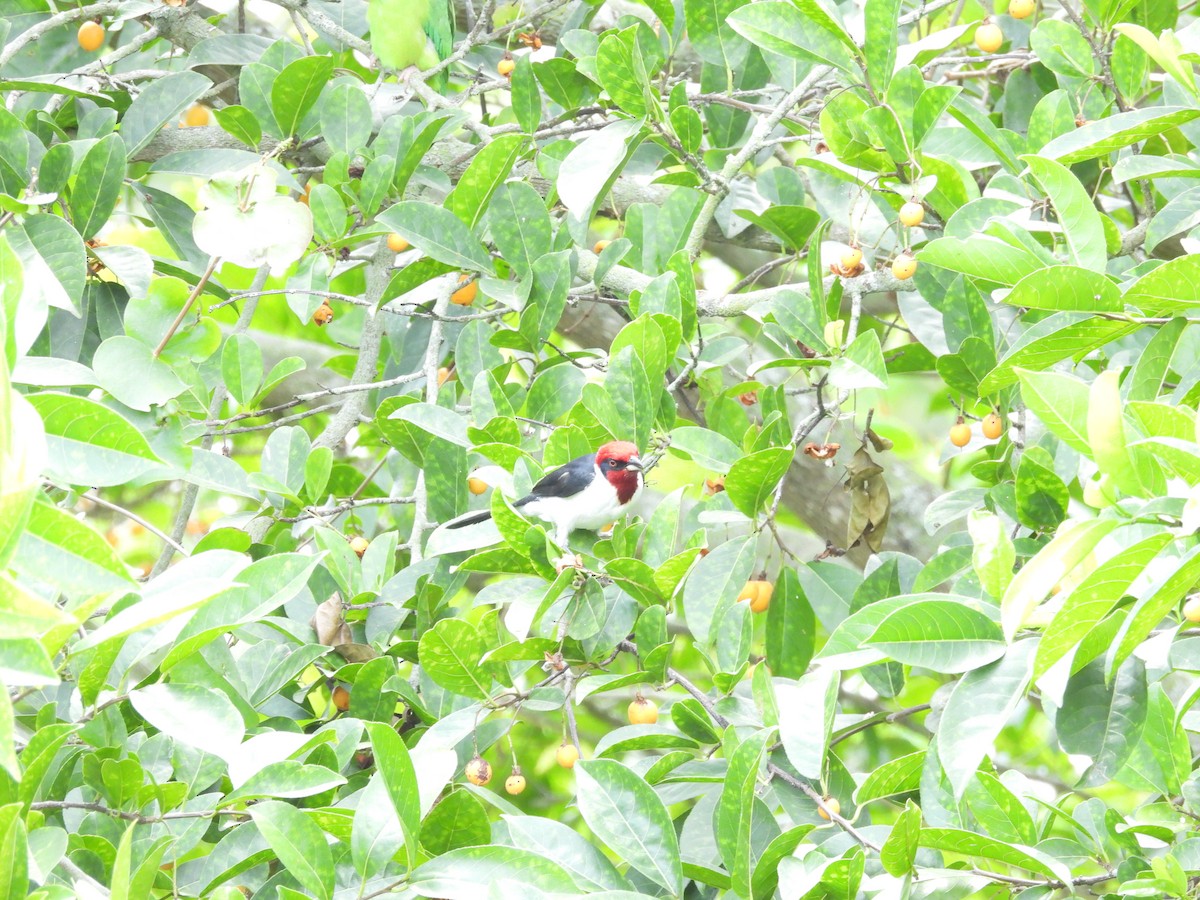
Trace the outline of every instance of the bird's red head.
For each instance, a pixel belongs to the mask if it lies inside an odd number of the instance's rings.
[[[642,483],[642,468],[637,448],[633,443],[621,441],[612,441],[601,446],[596,455],[596,464],[601,472],[617,491],[618,499],[621,504],[626,504],[633,499]]]

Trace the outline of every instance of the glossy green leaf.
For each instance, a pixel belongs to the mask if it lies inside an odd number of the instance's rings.
[[[299,134],[301,124],[318,99],[333,71],[334,63],[332,57],[318,56],[308,56],[294,61],[284,68],[271,86],[270,100],[275,119],[281,130],[280,137],[285,138]]]
[[[999,626],[983,613],[964,604],[948,600],[929,599],[913,602],[883,618],[864,643],[879,649],[896,661],[945,673],[957,673],[971,670],[999,658],[1004,653],[1005,645]]]
[[[280,862],[311,896],[327,900],[332,896],[334,884],[334,869],[331,850],[320,827],[301,810],[280,801],[266,801],[251,806],[250,813],[259,830]]]

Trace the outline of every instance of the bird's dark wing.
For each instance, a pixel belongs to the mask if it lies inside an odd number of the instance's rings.
[[[534,485],[530,493],[513,504],[518,507],[539,498],[552,497],[566,498],[576,495],[587,487],[595,476],[595,453],[579,457],[547,474]]]

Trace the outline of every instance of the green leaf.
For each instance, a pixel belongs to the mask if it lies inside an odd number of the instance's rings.
[[[226,388],[239,405],[246,406],[256,396],[263,379],[264,370],[262,354],[257,342],[244,334],[232,334],[227,340],[222,354],[221,369]]]
[[[1015,285],[1024,278],[1046,267],[1041,259],[1028,250],[987,235],[977,234],[967,238],[944,237],[933,240],[919,251],[918,257],[922,263],[936,266],[1002,285]]]
[[[998,516],[984,510],[972,510],[968,515],[968,528],[973,544],[972,564],[983,588],[993,597],[1002,597],[1013,576],[1013,567],[1015,563],[1015,548],[1007,532],[1005,524]]]
[[[530,136],[536,132],[541,119],[541,97],[530,56],[524,54],[517,57],[515,68],[511,76],[511,99],[513,112],[524,133]]]
[[[1092,757],[1092,764],[1081,780],[1081,786],[1093,787],[1110,781],[1133,752],[1147,715],[1147,689],[1145,668],[1140,659],[1132,658],[1121,664],[1112,683],[1106,684],[1104,660],[1094,660],[1072,677],[1068,682],[1055,718],[1055,725],[1063,751]]]
[[[228,133],[252,149],[256,151],[262,139],[262,129],[253,112],[242,105],[231,105],[226,107],[218,108],[213,110],[218,125]]]
[[[637,117],[645,117],[653,109],[657,115],[657,105],[651,106],[652,100],[648,88],[653,75],[652,66],[645,57],[639,35],[642,26],[634,26],[606,36],[600,43],[596,57],[596,73],[600,83],[620,108]]]
[[[1063,165],[1042,157],[1029,155],[1021,157],[1051,200],[1073,261],[1080,267],[1102,273],[1107,263],[1106,243],[1100,215],[1087,191],[1075,176]]]
[[[282,865],[311,895],[322,900],[331,900],[334,883],[334,868],[332,854],[324,832],[311,818],[299,809],[280,801],[267,801],[250,806],[249,812],[255,824]]]
[[[1050,432],[1074,449],[1090,458],[1092,452],[1087,433],[1087,414],[1089,402],[1089,386],[1079,378],[1054,372],[1035,372],[1018,368],[1014,370],[1021,383],[1023,397],[1029,409],[1033,411]]]
[[[1188,255],[1169,261],[1145,274],[1130,287],[1124,296],[1124,301],[1141,308],[1149,315],[1158,315],[1191,307],[1200,304],[1200,290],[1197,286],[1200,275],[1200,256]]]
[[[1040,151],[1040,156],[1068,165],[1103,156],[1185,124],[1200,116],[1200,109],[1187,107],[1155,106],[1110,115],[1084,125],[1047,143]]]
[[[341,195],[334,187],[321,183],[313,187],[309,196],[309,205],[313,218],[313,230],[318,240],[327,243],[335,241],[345,234],[347,227],[347,207]]]
[[[217,690],[196,684],[176,683],[158,683],[129,692],[129,699],[133,707],[148,723],[180,742],[229,760],[239,752],[245,733],[245,727],[239,712],[226,695]]]
[[[877,96],[886,93],[895,69],[899,31],[897,27],[901,6],[900,0],[867,0],[864,10],[864,32],[871,37],[865,44],[868,78]]]
[[[789,448],[770,448],[741,457],[730,467],[725,484],[726,492],[736,508],[749,517],[755,517],[787,472],[791,464],[793,453]]]
[[[501,185],[494,194],[488,213],[488,228],[498,249],[505,260],[511,264],[520,278],[527,278],[533,270],[535,262],[550,252],[553,238],[551,222],[544,202],[536,190],[525,182],[513,181]]]
[[[1037,530],[1048,531],[1057,526],[1066,515],[1069,498],[1067,487],[1053,469],[1053,461],[1045,451],[1025,453],[1020,459],[1015,484],[1015,494],[1017,517],[1022,524]]]
[[[767,743],[773,736],[773,730],[764,728],[758,731],[738,745],[730,757],[716,814],[716,835],[722,861],[731,876],[732,889],[741,897],[750,897],[752,871],[754,863],[754,848],[752,842],[752,827],[757,784]]]
[[[298,798],[314,795],[346,783],[346,779],[323,766],[305,764],[297,760],[290,759],[270,763],[251,776],[247,781],[225,796],[218,806],[262,798]]]
[[[529,895],[532,891],[558,891],[573,884],[567,873],[557,864],[541,854],[509,847],[492,845],[459,848],[440,855],[424,863],[411,874],[408,884],[419,896],[452,898],[485,897],[493,885],[504,883],[517,885]]]
[[[913,867],[920,842],[921,822],[921,810],[909,799],[880,850],[880,861],[886,871],[897,878],[906,877]]]
[[[116,206],[126,173],[126,147],[120,135],[113,132],[92,145],[81,161],[69,197],[69,205],[72,221],[83,240],[93,238],[110,217]]]
[[[888,384],[888,376],[878,335],[874,330],[868,330],[859,334],[842,355],[834,360],[830,367],[830,381],[835,387],[845,390],[857,389],[886,388]]]
[[[919,789],[927,751],[921,750],[888,761],[873,770],[863,781],[855,793],[855,799],[859,806],[878,799],[883,799],[914,791]]]
[[[487,211],[493,196],[509,176],[525,142],[525,137],[517,134],[501,135],[477,153],[446,200],[445,208],[456,215],[469,227],[473,228],[480,222]]]
[[[756,542],[752,537],[729,541],[721,545],[700,560],[690,574],[684,586],[683,599],[685,621],[697,642],[703,645],[709,643],[714,625],[720,622],[729,608],[733,605],[749,578],[756,561]]]
[[[788,761],[803,777],[821,779],[824,770],[837,703],[840,675],[833,667],[819,667],[795,682],[779,679],[774,680],[775,695],[780,709],[789,712],[779,720],[780,736]]]
[[[626,346],[610,358],[605,386],[618,416],[618,428],[639,447],[646,447],[654,424],[657,406],[656,398],[641,360],[632,346]]]
[[[766,51],[792,59],[833,66],[850,75],[862,77],[854,64],[855,54],[818,21],[808,14],[809,8],[816,5],[815,0],[811,0],[803,11],[795,3],[765,0],[742,6],[727,16],[726,20],[730,28],[747,40]]]
[[[378,221],[406,239],[416,248],[435,260],[460,269],[479,272],[492,272],[492,264],[489,255],[464,222],[449,210],[418,201],[403,201],[392,206],[378,216]]]
[[[569,226],[573,237],[581,244],[585,243],[593,213],[645,136],[639,121],[619,120],[607,125],[577,144],[559,167],[555,185],[562,203],[570,212]]]
[[[67,512],[45,503],[34,503],[30,510],[25,529],[20,538],[14,562],[15,569],[26,573],[33,578],[54,585],[68,594],[82,597],[131,587],[131,579],[126,569],[103,536]]]
[[[1108,655],[1107,668],[1110,676],[1162,622],[1164,616],[1177,605],[1188,591],[1193,590],[1200,575],[1200,547],[1192,547],[1170,568],[1155,581],[1151,592],[1139,599],[1126,618],[1119,632],[1116,646],[1111,648]]]
[[[1077,312],[1122,312],[1125,302],[1116,284],[1101,272],[1065,265],[1041,269],[1022,278],[1004,298],[1004,302],[1015,307]]]
[[[25,218],[23,230],[14,228],[11,233],[13,249],[21,259],[26,286],[39,292],[48,305],[76,313],[80,312],[85,291],[87,258],[81,236],[62,217],[46,214],[36,214]]]
[[[539,854],[562,867],[581,890],[601,892],[627,890],[629,886],[625,879],[601,851],[570,827],[552,819],[526,815],[502,815],[502,819],[507,829],[509,842],[520,849]]]
[[[153,350],[147,345],[127,335],[116,335],[105,340],[95,352],[92,363],[99,385],[117,400],[131,409],[149,411],[154,407],[163,405],[186,390],[187,386],[166,362],[153,356]]]
[[[29,883],[29,854],[27,833],[24,820],[19,814],[0,816],[0,857],[8,861],[0,871],[0,899],[5,900],[22,900],[28,895]],[[17,804],[6,808],[19,813],[20,808]]]
[[[579,761],[575,767],[577,782],[577,801],[580,812],[588,826],[610,849],[652,881],[676,895],[682,893],[682,869],[677,836],[666,807],[651,787],[640,777],[620,763],[612,760]]]
[[[325,140],[334,150],[353,155],[367,145],[372,133],[372,113],[369,101],[361,88],[351,83],[340,83],[333,86],[324,97],[320,109],[321,133]]]
[[[1120,371],[1108,370],[1097,376],[1090,387],[1087,424],[1089,442],[1093,457],[1102,473],[1112,478],[1121,491],[1132,496],[1143,496],[1144,492],[1127,445],[1123,420],[1123,410],[1119,387]]]
[[[117,413],[93,401],[80,397],[53,393],[32,394],[27,398],[41,416],[45,426],[50,460],[47,474],[63,483],[102,486],[120,484],[131,480],[157,466],[159,462],[142,433]]]
[[[438,622],[420,637],[419,654],[422,667],[433,681],[447,690],[481,700],[487,698],[491,677],[482,675],[481,661],[485,651],[483,640],[473,625],[463,619],[449,618]]]
[[[57,684],[60,679],[50,658],[45,649],[37,639],[30,637],[7,637],[0,637],[0,681],[15,687],[43,687]]]
[[[961,797],[1002,730],[1020,703],[1024,702],[1029,686],[1036,641],[1024,640],[1011,644],[1003,658],[968,673],[954,686],[942,715],[938,730],[937,755],[957,798]]]
[[[720,433],[701,427],[685,425],[670,431],[671,451],[681,453],[693,460],[696,464],[717,474],[725,474],[742,456],[741,450],[730,440]]]
[[[734,11],[746,5],[747,0],[684,0],[683,6],[688,36],[697,56],[705,62],[724,69],[734,69],[744,62],[748,48],[744,39],[737,34],[727,21]]]
[[[407,747],[390,723],[368,722],[365,726],[370,737],[377,765],[389,798],[398,818],[404,837],[410,865],[418,859],[418,836],[420,829],[421,809],[416,771],[413,761]]]
[[[212,82],[198,72],[189,70],[170,74],[148,81],[124,114],[121,125],[121,135],[125,142],[127,156],[134,157],[150,142],[160,129],[169,124],[173,125],[187,108],[212,86]]]
[[[458,848],[479,845],[485,845],[491,843],[491,827],[487,812],[481,802],[467,790],[456,790],[439,800],[421,825],[421,843],[429,855],[441,855]]]
[[[1039,370],[1048,368],[1068,358],[1079,360],[1111,342],[1138,329],[1140,325],[1114,320],[1104,319],[1081,313],[1062,312],[1054,314],[1030,327],[1013,345],[1006,356],[980,383],[980,393],[990,394],[1018,381],[1016,370],[1022,368]]]
[[[309,111],[315,104],[333,71],[335,61],[331,56],[305,56],[288,64],[275,79],[270,92],[271,106],[275,119],[281,129],[280,138],[286,138],[299,135],[300,126]]]
[[[799,678],[806,672],[813,654],[816,629],[815,615],[794,569],[786,566],[780,573],[767,613],[766,642],[766,662],[773,674],[784,678]]]
[[[1070,881],[1070,869],[1053,858],[1033,848],[1007,843],[957,828],[926,827],[920,830],[920,846],[966,856],[985,859],[1028,870],[1055,880]]]
[[[883,618],[865,643],[878,648],[898,662],[949,674],[968,671],[993,661],[1004,654],[1005,644],[999,626],[986,615],[964,604],[950,600],[927,599],[912,602]]]

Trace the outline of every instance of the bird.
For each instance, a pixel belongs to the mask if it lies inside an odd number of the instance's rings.
[[[604,443],[595,453],[578,457],[548,473],[535,484],[529,493],[512,504],[514,508],[552,525],[554,543],[566,551],[570,533],[577,528],[599,529],[626,513],[644,489],[643,466],[635,444],[623,441]],[[447,524],[447,528],[456,529],[479,523],[492,517],[490,511],[481,511],[458,518]]]
[[[425,71],[448,57],[452,49],[454,33],[454,19],[453,0],[369,0],[367,14],[372,50],[382,66],[398,73],[411,67]],[[434,90],[443,90],[448,75],[444,71],[429,80]]]

